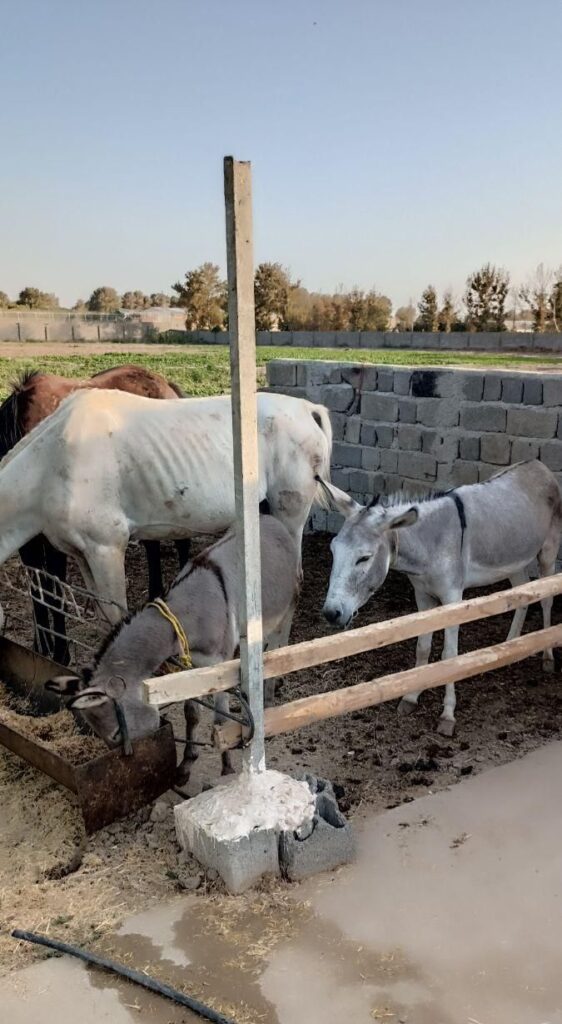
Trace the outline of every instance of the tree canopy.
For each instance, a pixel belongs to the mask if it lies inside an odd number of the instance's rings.
[[[186,273],[184,283],[178,282],[171,287],[177,294],[176,305],[186,309],[186,329],[191,330],[198,329],[211,330],[224,328],[226,320],[227,292],[226,282],[221,279],[218,265],[207,262],[199,267]]]
[[[504,331],[506,327],[506,316],[505,303],[509,288],[509,276],[507,272],[488,263],[468,277],[465,298],[465,303],[467,310],[467,329],[475,331]]]
[[[118,311],[121,304],[120,296],[115,289],[109,286],[100,286],[93,291],[88,301],[87,306],[88,310],[92,312],[102,312],[109,313]]]
[[[35,287],[28,286],[20,291],[17,301],[17,305],[30,309],[47,310],[57,309],[59,306],[59,299],[52,293],[46,293]]]

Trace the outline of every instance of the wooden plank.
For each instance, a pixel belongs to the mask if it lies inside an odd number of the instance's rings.
[[[410,614],[278,649],[265,655],[263,664],[264,678],[271,678],[382,647],[434,631],[509,612],[544,598],[562,593],[562,573],[503,591]],[[238,685],[240,664],[237,659],[212,667],[165,675],[146,681],[144,685],[144,698],[147,703],[158,706],[229,689]]]
[[[298,729],[323,719],[340,716],[349,712],[382,703],[414,692],[461,681],[524,659],[547,648],[562,645],[562,624],[544,629],[496,645],[474,651],[446,660],[395,673],[349,687],[300,699],[265,711],[265,736],[271,736]],[[214,727],[215,744],[222,750],[237,746],[241,737],[241,728],[236,722]]]
[[[228,295],[232,397],[233,443],[237,540],[242,581],[240,609],[240,672],[242,689],[248,701],[255,723],[254,737],[245,755],[249,767],[256,772],[265,768],[263,713],[263,648],[261,606],[261,579],[259,513],[259,481],[256,382],[254,287],[251,164],[226,156],[224,162]]]

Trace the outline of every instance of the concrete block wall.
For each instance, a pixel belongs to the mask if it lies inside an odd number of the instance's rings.
[[[320,402],[329,408],[334,432],[332,482],[364,503],[377,493],[391,493],[401,489],[417,495],[433,490],[483,481],[502,468],[518,461],[539,457],[555,474],[562,490],[562,373],[532,373],[492,370],[422,369],[322,361],[277,360],[267,364],[268,389]],[[314,530],[338,530],[339,516],[316,510],[312,523]]]
[[[298,347],[386,349],[436,350],[441,351],[471,350],[478,351],[541,351],[562,353],[562,333],[543,334],[528,332],[458,332],[449,333],[365,331],[361,332],[339,331],[282,331],[278,332],[258,331],[256,337],[258,345]],[[229,332],[189,331],[185,334],[187,343],[204,344],[229,344]]]

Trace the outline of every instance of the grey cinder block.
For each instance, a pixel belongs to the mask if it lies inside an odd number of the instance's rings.
[[[521,375],[514,376],[502,377],[502,401],[509,404],[515,404],[522,402],[523,388],[523,381]]]
[[[417,422],[417,403],[416,399],[410,398],[399,399],[398,408],[399,416],[398,416],[400,423],[407,423],[412,424]]]
[[[479,477],[478,466],[477,462],[470,462],[461,460],[457,460],[453,465],[451,472],[451,481],[454,486],[459,486],[467,484],[472,484],[478,482]]]
[[[477,404],[466,404],[461,408],[460,417],[460,426],[466,429],[476,431],[489,431],[502,432],[506,429],[507,412],[505,408],[499,405],[495,405],[479,403]]]
[[[498,374],[487,374],[484,382],[483,397],[482,395],[484,401],[499,401],[501,397],[501,376]]]
[[[460,458],[464,460],[478,460],[480,457],[480,436],[466,436],[460,438],[459,446]]]
[[[523,386],[523,400],[524,404],[537,405],[542,405],[543,399],[543,385],[541,379],[537,376],[525,378]]]
[[[510,461],[511,439],[504,434],[486,434],[482,436],[481,445],[481,460],[497,465],[507,465]]]
[[[346,442],[356,444],[360,443],[361,425],[361,418],[357,415],[352,415],[347,418],[344,435]]]
[[[437,461],[432,455],[421,452],[398,452],[398,471],[400,476],[423,480],[435,480],[437,473]]]
[[[553,438],[556,433],[558,415],[554,409],[540,409],[528,407],[509,409],[507,417],[507,432],[516,435],[528,437]]]
[[[320,390],[320,395],[321,401],[328,409],[340,412],[344,412],[349,409],[355,396],[354,388],[347,384],[328,384],[322,386]]]
[[[540,459],[554,472],[558,472],[562,471],[562,442],[554,440],[540,446]]]
[[[282,873],[289,881],[297,881],[318,873],[332,870],[353,860],[356,855],[356,844],[352,826],[345,818],[339,809],[332,786],[324,780],[318,780],[311,776],[305,776],[312,792],[316,794],[316,809],[312,824],[297,832],[282,832],[279,838],[279,861]]]
[[[380,469],[381,454],[379,449],[368,446],[362,446],[361,465],[363,469],[372,471]]]
[[[392,447],[394,439],[394,427],[386,424],[378,424],[376,428],[376,445],[382,448],[388,448]]]
[[[380,449],[380,466],[382,471],[386,473],[393,473],[397,472],[398,466],[398,451],[394,449]]]
[[[392,422],[398,420],[398,399],[391,395],[371,394],[367,393],[362,396],[362,413],[366,418],[370,420]]]
[[[378,392],[392,392],[394,388],[394,370],[385,367],[378,369],[377,388]]]
[[[562,407],[562,377],[555,377],[551,378],[546,378],[543,383],[543,404],[546,406],[557,406]]]
[[[269,384],[275,386],[293,386],[299,383],[305,384],[306,380],[301,379],[297,382],[297,364],[293,361],[272,361],[267,366],[267,379]]]
[[[332,461],[334,465],[346,468],[361,468],[361,446],[339,442],[334,442],[332,450]]]
[[[408,395],[410,391],[412,374],[410,370],[404,370],[398,369],[394,371],[394,392],[399,395]]]
[[[376,424],[362,422],[360,440],[363,445],[374,446],[376,443]]]
[[[422,430],[416,425],[404,424],[400,424],[397,428],[396,434],[399,448],[407,450],[420,450],[422,445]]]
[[[233,840],[218,840],[201,828],[193,828],[189,836],[183,832],[183,821],[180,809],[185,805],[179,804],[174,809],[178,839],[183,849],[188,849],[199,862],[209,868],[216,870],[223,880],[228,890],[233,893],[240,893],[257,883],[262,876],[268,874],[279,875],[279,838],[275,828],[264,830],[256,829],[247,836]]]
[[[539,444],[535,441],[519,438],[515,438],[512,443],[512,447],[511,458],[513,463],[535,459],[539,457]]]

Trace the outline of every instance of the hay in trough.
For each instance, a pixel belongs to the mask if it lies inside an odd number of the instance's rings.
[[[4,684],[0,682],[0,721],[16,730],[26,737],[58,754],[66,760],[75,765],[80,765],[105,753],[107,749],[104,743],[97,736],[80,734],[74,717],[70,711],[63,709],[51,715],[40,717],[30,714],[31,706],[25,699],[10,692]]]

